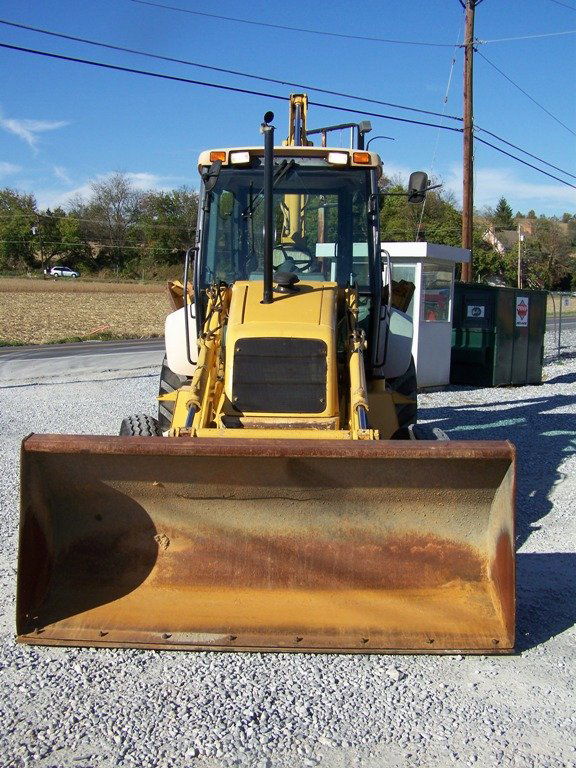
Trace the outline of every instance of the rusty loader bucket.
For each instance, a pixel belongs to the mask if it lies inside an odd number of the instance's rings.
[[[22,498],[17,609],[18,641],[39,644],[185,649],[297,650],[355,652],[511,652],[514,644],[514,449],[508,442],[468,442],[212,439],[31,435],[22,446]]]

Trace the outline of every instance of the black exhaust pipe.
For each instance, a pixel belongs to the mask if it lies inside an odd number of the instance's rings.
[[[273,112],[267,112],[264,116],[264,121],[261,127],[261,131],[264,135],[264,253],[263,276],[264,287],[262,304],[273,303],[273,240],[274,236],[273,223],[273,173],[274,151],[274,126],[269,124],[274,118]]]

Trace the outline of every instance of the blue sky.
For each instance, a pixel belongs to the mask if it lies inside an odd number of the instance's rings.
[[[409,3],[402,0],[367,0],[361,4],[339,1],[310,3],[306,1],[237,3],[230,0],[152,0],[159,3],[203,13],[359,36],[444,44],[440,46],[408,45],[327,36],[247,24],[154,7],[129,0],[94,0],[90,4],[71,0],[1,0],[0,19],[114,45],[429,110],[462,115],[462,50],[452,46],[462,39],[464,12],[458,0],[429,0]],[[265,111],[273,109],[279,138],[286,133],[287,102],[95,68],[0,48],[0,185],[35,193],[41,207],[63,205],[75,194],[87,194],[90,182],[118,170],[129,174],[138,188],[168,189],[184,185],[197,186],[196,156],[202,148],[260,144],[259,124]],[[576,176],[576,136],[557,121],[576,131],[576,34],[558,34],[576,30],[576,0],[483,0],[476,9],[476,37],[481,41],[528,38],[478,44],[478,50],[553,115],[549,116],[479,55],[475,57],[475,123]],[[440,179],[461,200],[461,134],[368,116],[374,126],[370,136],[387,135],[396,140],[375,140],[370,147],[381,154],[387,174],[407,179],[410,170],[423,169]],[[478,143],[475,152],[475,206],[494,205],[503,194],[515,210],[553,215],[576,211],[576,191]],[[0,24],[0,42],[7,44],[285,96],[297,89],[90,46]],[[311,101],[439,123],[440,118],[308,91]],[[308,127],[363,119],[358,115],[311,106]],[[511,148],[494,143],[576,185],[576,178],[567,177]],[[334,144],[346,146],[347,135],[334,134]],[[444,100],[455,55],[446,106]],[[445,117],[444,125],[458,125]]]

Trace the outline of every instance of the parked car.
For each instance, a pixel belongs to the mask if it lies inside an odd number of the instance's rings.
[[[54,277],[78,278],[80,275],[80,273],[66,266],[54,266],[48,270],[45,270],[45,274]]]

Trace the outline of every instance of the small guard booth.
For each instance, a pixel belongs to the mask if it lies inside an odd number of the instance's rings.
[[[419,388],[440,387],[449,384],[451,355],[455,264],[470,261],[470,250],[425,242],[382,242],[382,249],[390,254],[393,279],[409,281],[415,283],[415,292],[407,311],[414,323],[414,330],[412,351],[415,363]]]

